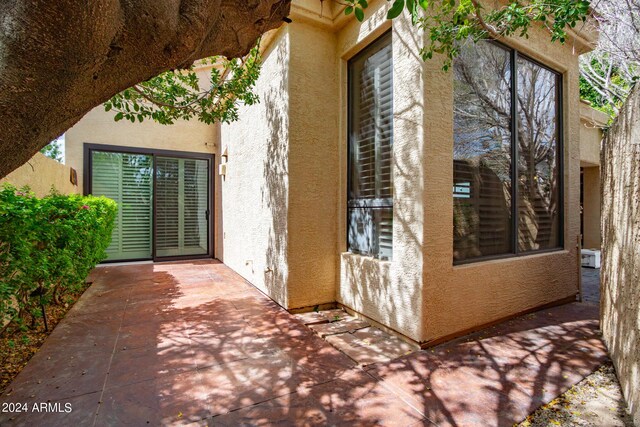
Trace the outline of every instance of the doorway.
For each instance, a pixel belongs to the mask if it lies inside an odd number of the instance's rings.
[[[85,144],[85,193],[112,198],[118,205],[118,211],[110,245],[107,250],[107,262],[143,260],[157,261],[202,258],[211,258],[213,253],[212,219],[213,205],[212,171],[213,155],[198,153],[191,153],[89,144]]]

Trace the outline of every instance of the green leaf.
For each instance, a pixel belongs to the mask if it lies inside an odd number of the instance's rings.
[[[347,15],[351,15],[349,14],[353,13],[354,8],[351,6],[347,6],[349,7],[346,7],[344,12],[346,16]]]
[[[354,10],[355,16],[358,21],[361,22],[364,20],[364,13],[362,9],[357,7]]]
[[[424,10],[428,10],[427,9],[429,5],[429,1],[427,0],[418,0],[418,3],[420,7]]]
[[[389,10],[387,15],[387,19],[394,19],[399,16],[402,12],[404,8],[405,2],[404,0],[395,0],[393,4]]]
[[[125,115],[121,112],[119,112],[115,115],[114,119],[116,122],[122,120],[124,116]]]

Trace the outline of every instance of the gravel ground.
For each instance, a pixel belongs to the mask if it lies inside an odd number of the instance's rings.
[[[625,411],[626,407],[614,369],[611,364],[605,364],[597,370],[563,394],[546,405],[542,406],[518,426],[523,427],[562,426],[581,426],[634,427],[631,418]]]

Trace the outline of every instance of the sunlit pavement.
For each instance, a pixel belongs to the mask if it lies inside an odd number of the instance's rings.
[[[84,426],[185,424],[204,425],[328,424],[359,425],[511,425],[581,380],[606,360],[606,352],[598,334],[598,304],[570,304],[524,316],[436,348],[416,352],[389,362],[370,365],[363,369],[318,336],[224,265],[214,261],[99,267],[92,274],[93,283],[5,393],[0,403],[20,403],[25,412],[0,412],[0,425]],[[44,411],[33,411],[35,404]]]

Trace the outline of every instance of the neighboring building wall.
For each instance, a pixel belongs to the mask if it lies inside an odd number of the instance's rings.
[[[600,223],[601,215],[601,199],[600,176],[600,166],[593,167],[583,167],[583,249],[600,249],[601,243]]]
[[[72,184],[70,179],[71,173],[71,168],[55,160],[51,159],[40,153],[38,153],[25,164],[8,175],[4,178],[0,179],[0,183],[8,182],[18,187],[29,186],[32,191],[39,197],[43,197],[51,192],[52,187],[62,194],[72,194],[81,192],[81,187]]]
[[[601,198],[600,177],[600,151],[603,134],[602,129],[608,125],[608,115],[590,107],[587,103],[582,102],[580,106],[581,116],[580,139],[580,164],[583,169],[583,245],[584,249],[600,249],[601,240],[600,227]]]
[[[627,100],[625,106],[609,131],[604,143],[602,168],[603,182],[603,222],[602,226],[603,244],[603,254],[601,276],[602,285],[601,294],[601,326],[604,338],[615,366],[621,386],[636,425],[640,425],[640,345],[640,161],[640,121],[638,115],[640,108],[640,90],[636,90]]]
[[[604,113],[594,109],[584,102],[580,102],[580,116],[581,120],[580,135],[580,156],[581,166],[600,166],[600,158],[602,135],[603,137],[602,129],[608,125],[609,117]]]
[[[241,107],[238,122],[221,126],[221,153],[228,155],[226,176],[220,185],[223,235],[223,252],[222,261],[244,277],[284,307],[288,307],[289,247],[288,219],[289,215],[290,150],[289,131],[289,77],[290,45],[289,26],[270,34],[271,42],[263,57],[262,71],[256,86],[256,92],[260,97],[260,102],[252,106]]]

